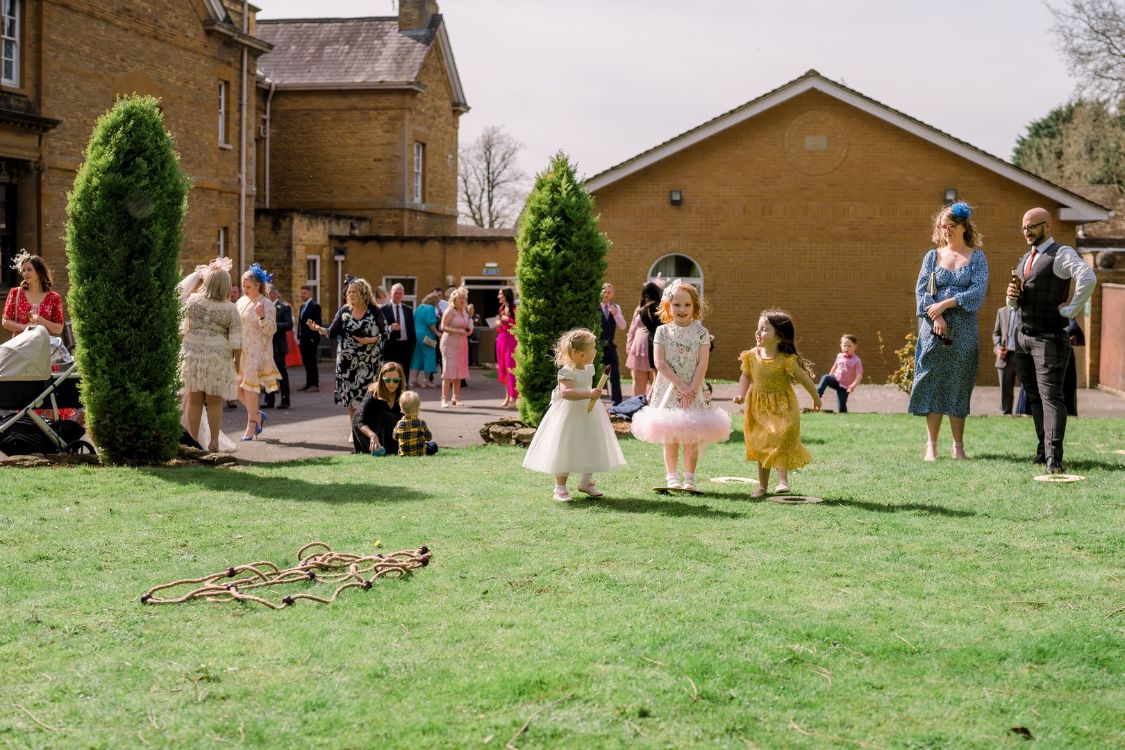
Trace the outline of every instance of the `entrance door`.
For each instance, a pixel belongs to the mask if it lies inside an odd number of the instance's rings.
[[[5,182],[0,182],[0,286],[9,288],[19,283],[20,279],[19,270],[12,268],[15,256],[19,249],[16,245],[16,224],[17,216],[16,209],[17,187],[15,183]]]

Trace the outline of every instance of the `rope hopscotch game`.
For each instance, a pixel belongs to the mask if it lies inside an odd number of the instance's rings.
[[[296,554],[298,565],[284,569],[270,561],[260,561],[231,567],[202,577],[177,580],[151,587],[141,598],[141,604],[174,604],[197,600],[212,602],[254,602],[278,611],[303,599],[322,604],[331,604],[346,590],[354,588],[369,590],[377,578],[404,577],[429,564],[432,555],[427,546],[383,554],[362,555],[334,551],[326,543],[315,541],[302,547]],[[303,591],[287,594],[276,602],[261,595],[273,586],[317,585],[336,586],[330,595],[321,596]],[[178,596],[157,594],[185,587],[195,587]]]

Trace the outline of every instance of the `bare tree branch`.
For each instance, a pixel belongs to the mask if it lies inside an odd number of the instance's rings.
[[[1056,21],[1052,31],[1062,44],[1069,71],[1079,79],[1080,91],[1098,98],[1108,98],[1114,108],[1120,108],[1125,95],[1125,6],[1118,0],[1069,0],[1068,7],[1061,9],[1046,5]]]
[[[518,167],[518,155],[524,146],[504,132],[500,126],[488,126],[471,146],[461,150],[458,179],[461,214],[478,227],[499,227],[510,226],[518,214],[528,192],[527,177]]]

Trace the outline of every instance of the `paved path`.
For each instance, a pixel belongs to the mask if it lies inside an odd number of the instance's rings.
[[[295,378],[291,409],[285,410],[267,410],[268,421],[262,435],[255,441],[240,444],[235,454],[242,462],[265,463],[337,455],[351,451],[346,412],[332,401],[333,372],[329,363],[322,366],[320,392],[313,393],[297,390],[304,382],[303,370],[296,368],[291,373]],[[440,409],[440,388],[418,390],[423,400],[422,417],[426,419],[439,445],[447,448],[481,444],[479,430],[484,423],[502,418],[518,418],[518,412],[498,407],[503,398],[502,387],[494,380],[494,372],[474,370],[468,388],[462,389],[463,405],[446,409]],[[849,410],[854,413],[904,413],[908,397],[892,385],[864,385],[849,398]],[[1101,391],[1084,389],[1079,391],[1079,413],[1084,417],[1125,417],[1125,399]],[[971,407],[974,415],[999,415],[999,388],[984,386],[974,389]],[[240,408],[224,410],[223,427],[227,435],[237,440],[245,428],[245,412]],[[715,398],[731,412],[737,409],[730,400],[738,387],[733,383],[715,386]],[[835,409],[835,394],[829,390],[824,401],[827,409]],[[803,390],[797,389],[802,406],[812,406]]]

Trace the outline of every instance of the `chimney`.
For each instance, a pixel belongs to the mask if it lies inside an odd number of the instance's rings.
[[[399,0],[399,12],[398,19],[400,32],[419,31],[426,29],[430,22],[431,17],[439,12],[437,0]]]

